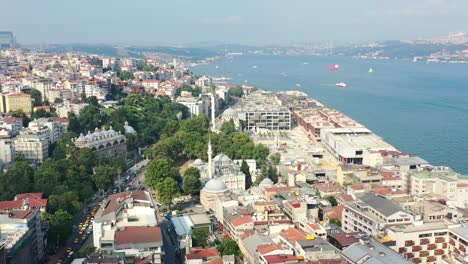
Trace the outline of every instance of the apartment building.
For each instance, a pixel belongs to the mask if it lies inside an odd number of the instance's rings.
[[[3,93],[1,94],[0,95],[0,112],[9,113],[7,112],[20,110],[24,112],[25,114],[30,115],[32,111],[32,100],[30,95],[25,93]]]
[[[374,239],[369,237],[360,237],[359,242],[351,245],[342,251],[342,255],[347,263],[352,264],[372,263],[387,264],[410,264],[415,262],[406,259],[402,256],[392,250]]]
[[[155,263],[162,263],[163,249],[161,230],[157,225],[157,219],[155,213],[155,207],[150,193],[145,191],[134,191],[114,194],[110,195],[96,213],[93,223],[93,245],[102,252],[109,254],[124,254],[126,261],[134,261],[135,257],[148,257],[155,259]]]
[[[210,104],[209,100],[203,98],[195,97],[177,97],[176,102],[186,106],[189,110],[191,117],[193,117],[202,114],[210,115]]]
[[[450,202],[456,200],[458,178],[458,174],[454,172],[448,167],[429,167],[424,169],[411,174],[410,174],[406,180],[410,182],[409,187],[410,185],[409,192],[411,195],[418,196],[429,194],[433,195],[450,203]]]
[[[15,154],[16,157],[21,157],[28,161],[33,162],[41,162],[47,158],[49,149],[48,130],[43,130],[40,132],[32,132],[21,134],[14,140]]]
[[[370,193],[365,193],[365,194],[358,196],[356,200],[346,203],[344,206],[342,221],[342,227],[345,232],[362,232],[374,235],[382,234],[385,228],[389,226],[410,224],[414,221],[414,217],[397,203],[381,196]]]
[[[48,137],[49,143],[55,143],[58,139],[64,132],[63,125],[59,122],[58,122],[51,118],[40,118],[30,122],[28,125],[28,129],[32,131],[40,131],[44,129],[46,129],[48,133]]]

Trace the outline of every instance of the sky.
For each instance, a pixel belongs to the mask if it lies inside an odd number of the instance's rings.
[[[468,0],[266,0],[132,0],[80,0],[76,1],[62,0],[0,0],[1,13],[0,18],[0,31],[13,31],[19,44],[94,43],[141,45],[182,45],[211,42],[232,43],[258,45],[331,42],[354,42],[380,40],[412,39],[446,35],[451,32],[468,31]]]

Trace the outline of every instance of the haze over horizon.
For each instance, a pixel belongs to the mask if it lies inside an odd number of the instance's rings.
[[[358,2],[344,1],[333,1],[321,2],[306,0],[282,1],[277,0],[237,1],[228,2],[211,0],[204,0],[197,2],[187,0],[161,1],[142,0],[129,3],[121,0],[109,1],[70,1],[48,0],[42,1],[26,0],[22,1],[0,0],[0,4],[8,9],[0,17],[1,30],[13,31],[19,44],[98,43],[140,45],[183,45],[208,42],[219,42],[257,45],[276,44],[310,43],[327,41],[346,42],[426,38],[445,35],[450,32],[461,31],[468,31],[468,25],[465,12],[468,8],[468,0],[416,0],[412,1],[396,0],[385,2],[381,1],[363,0]]]

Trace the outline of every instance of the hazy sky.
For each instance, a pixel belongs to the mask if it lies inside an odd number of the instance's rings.
[[[0,18],[0,30],[9,30],[15,33],[18,42],[26,44],[53,43],[110,43],[133,44],[186,44],[210,41],[247,44],[283,44],[333,41],[337,42],[400,39],[410,39],[442,35],[457,31],[468,31],[468,0],[281,0],[132,0],[4,0],[0,0],[1,13]]]

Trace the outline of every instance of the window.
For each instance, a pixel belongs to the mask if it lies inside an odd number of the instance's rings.
[[[412,169],[416,169],[416,165],[410,165],[410,167],[408,168]]]
[[[363,151],[361,150],[357,150],[356,152],[355,150],[355,155],[362,155],[363,153]]]

